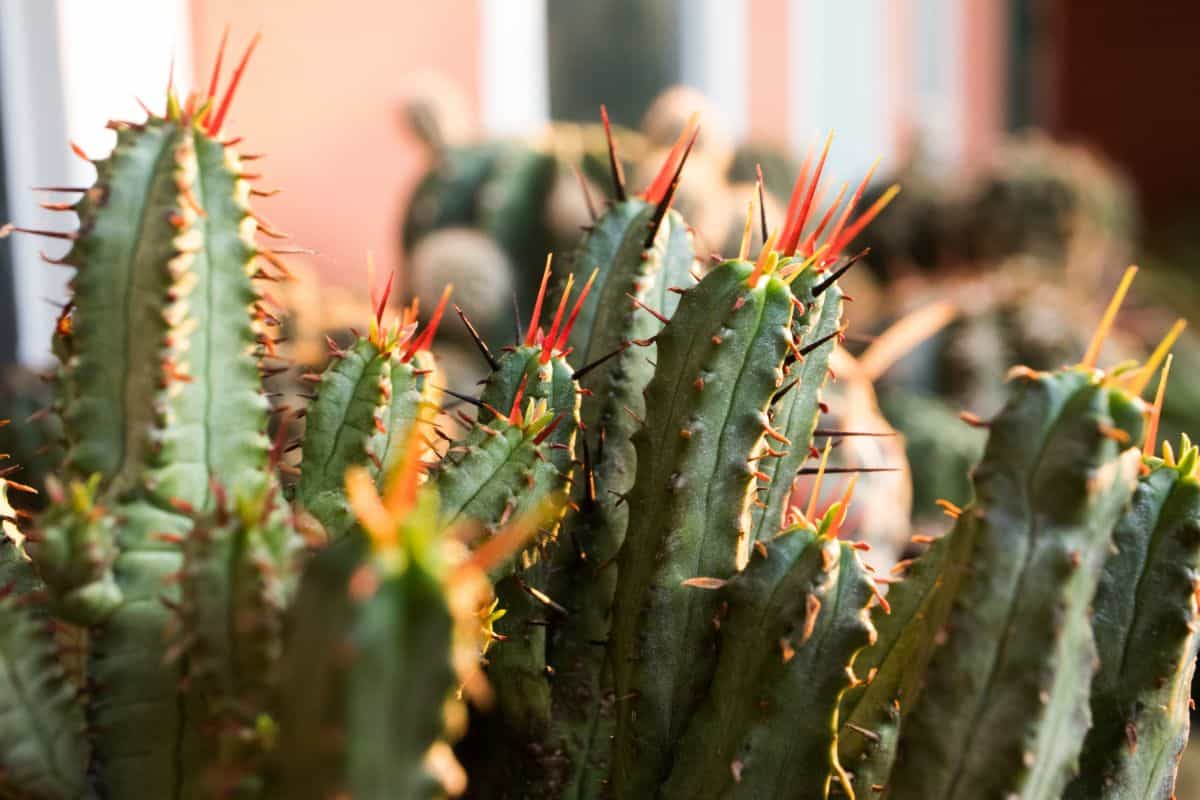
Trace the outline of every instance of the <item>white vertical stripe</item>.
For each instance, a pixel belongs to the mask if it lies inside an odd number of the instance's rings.
[[[910,112],[915,134],[929,165],[938,169],[953,170],[962,165],[965,152],[965,134],[962,124],[965,99],[966,54],[963,50],[963,4],[958,0],[912,0],[915,22],[911,27],[915,93],[913,99],[915,106]]]
[[[3,123],[6,199],[11,220],[16,224],[36,228],[62,229],[75,226],[72,219],[40,209],[30,186],[40,183],[76,183],[80,176],[68,164],[66,126],[59,69],[58,35],[55,3],[38,0],[18,0],[6,6],[0,30],[0,100],[4,107]],[[8,241],[12,257],[18,361],[38,367],[49,359],[49,342],[55,309],[45,301],[65,298],[68,270],[44,264],[39,256],[39,249],[54,257],[66,252],[66,243],[15,233]],[[74,200],[78,195],[54,196],[59,201]]]
[[[744,136],[748,127],[748,81],[747,0],[679,0],[682,35],[681,58],[683,83],[699,90],[721,111],[723,121],[738,140]]]
[[[61,61],[69,137],[90,154],[103,154],[111,148],[116,136],[103,127],[109,119],[141,120],[144,116],[135,98],[139,98],[158,114],[163,112],[168,75],[174,56],[176,89],[182,96],[193,87],[187,0],[106,0],[100,4],[92,0],[58,0]],[[233,31],[231,49],[240,49],[239,32],[247,41],[254,31]],[[229,57],[224,68],[230,70]]]
[[[537,131],[549,120],[549,93],[546,0],[480,0],[481,27],[480,80],[483,125],[489,134],[505,136],[526,134]]]
[[[28,187],[41,184],[86,186],[96,177],[93,168],[70,153],[69,142],[74,141],[94,159],[110,151],[115,136],[103,126],[111,118],[141,119],[143,115],[134,98],[139,96],[153,108],[162,109],[167,70],[173,48],[177,55],[177,79],[185,83],[191,68],[187,1],[179,0],[4,0],[4,22],[0,27],[0,89],[4,110],[3,128],[7,198],[12,222],[29,227],[68,231],[77,224],[72,216],[40,210],[38,202],[74,200],[78,195],[35,195]],[[48,301],[64,299],[70,270],[43,264],[39,250],[54,258],[68,250],[67,243],[19,234],[10,239],[13,257],[19,360],[34,367],[50,360],[49,341],[56,310]]]
[[[887,0],[792,0],[790,7],[791,132],[793,145],[800,151],[831,129],[836,133],[827,168],[834,180],[856,182],[877,158],[882,158],[881,174],[894,164],[894,127],[889,100],[888,19]]]

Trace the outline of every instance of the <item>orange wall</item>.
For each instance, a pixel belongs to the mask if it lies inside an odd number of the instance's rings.
[[[789,144],[788,124],[790,119],[791,89],[788,72],[789,0],[751,0],[747,4],[747,49],[748,111],[749,115],[748,134],[764,141],[785,145]]]
[[[968,169],[985,166],[994,150],[1000,142],[1004,128],[1005,97],[1007,76],[1006,72],[1007,4],[999,2],[967,3],[962,10],[963,66],[965,76],[962,125],[964,132],[964,164]]]
[[[225,130],[244,137],[243,152],[264,152],[267,157],[255,164],[264,174],[263,187],[283,189],[279,196],[260,200],[258,207],[268,220],[320,254],[312,260],[325,282],[365,286],[365,255],[370,250],[380,268],[398,266],[398,218],[403,198],[424,167],[421,151],[402,134],[396,106],[410,75],[434,69],[463,86],[477,107],[479,19],[475,0],[441,0],[435,3],[308,0],[192,0],[193,42],[197,75],[207,77],[224,26],[231,26],[231,50],[238,54],[256,30],[264,37],[242,84]]]

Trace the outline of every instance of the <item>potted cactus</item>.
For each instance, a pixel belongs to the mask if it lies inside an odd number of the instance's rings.
[[[1195,657],[1200,518],[1197,447],[1156,447],[1166,368],[1152,404],[1139,398],[1167,356],[1103,371],[1096,358],[1132,271],[1080,363],[1051,373],[1015,368],[973,478],[974,498],[944,537],[913,542],[924,552],[881,575],[843,533],[855,476],[830,506],[795,499],[796,475],[835,481],[826,456],[847,431],[817,429],[831,355],[842,332],[839,278],[856,260],[843,254],[891,196],[858,211],[863,186],[844,204],[818,210],[823,156],[800,176],[780,230],[751,258],[748,233],[736,257],[709,266],[696,259],[687,223],[671,206],[697,127],[689,123],[644,191],[628,192],[613,149],[613,200],[597,215],[573,257],[548,264],[531,318],[511,345],[476,341],[489,373],[478,395],[446,395],[430,348],[447,296],[422,328],[413,309],[392,317],[383,290],[365,335],[335,348],[306,413],[298,472],[283,461],[289,424],[271,439],[263,373],[279,373],[272,309],[259,286],[288,274],[279,251],[258,240],[276,233],[251,207],[255,186],[223,124],[249,52],[224,91],[169,97],[163,114],[117,124],[117,145],[72,205],[82,224],[70,237],[73,296],[53,334],[65,455],[35,519],[13,508],[11,474],[0,481],[0,798],[71,799],[542,797],[599,798],[1168,798],[1187,733],[1187,693]]]

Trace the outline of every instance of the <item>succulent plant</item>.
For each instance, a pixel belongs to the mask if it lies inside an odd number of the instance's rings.
[[[55,331],[58,403],[67,452],[38,515],[12,507],[9,490],[31,489],[0,474],[0,797],[42,800],[89,798],[423,798],[470,793],[472,797],[888,797],[1168,797],[1187,728],[1186,693],[1195,656],[1200,525],[1194,445],[1153,457],[1167,374],[1152,407],[1138,399],[1167,355],[1171,339],[1144,364],[1098,369],[1101,345],[1133,276],[1128,274],[1080,364],[1048,373],[1016,367],[972,479],[975,498],[963,508],[945,502],[955,529],[885,577],[845,534],[856,477],[820,509],[834,441],[871,431],[817,429],[845,299],[837,280],[861,258],[842,255],[895,191],[854,216],[867,184],[818,213],[825,150],[802,169],[781,227],[750,260],[751,209],[738,255],[701,270],[685,219],[671,208],[697,129],[689,122],[644,192],[629,195],[610,144],[614,197],[571,258],[547,265],[527,328],[510,347],[492,348],[461,315],[488,368],[479,396],[444,392],[430,344],[450,300],[446,293],[423,329],[412,305],[389,321],[387,287],[376,296],[368,334],[333,349],[307,412],[298,474],[281,461],[289,424],[271,442],[260,372],[279,371],[262,281],[285,277],[286,265],[253,235],[276,232],[249,208],[250,180],[222,126],[250,50],[219,100],[213,84],[142,123],[117,123],[118,144],[76,206],[82,225],[64,262],[76,268],[73,299]],[[797,475],[815,479],[807,503],[796,498]]]

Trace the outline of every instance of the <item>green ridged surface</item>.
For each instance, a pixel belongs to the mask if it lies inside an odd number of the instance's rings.
[[[50,595],[50,601],[56,615],[68,622],[80,625],[93,625],[102,622],[121,604],[122,594],[112,574],[112,564],[117,555],[115,521],[103,508],[95,506],[98,474],[87,484],[72,483],[62,502],[52,505],[40,519],[38,536],[27,548]]]
[[[795,385],[775,403],[769,413],[770,425],[791,442],[768,441],[764,443],[784,455],[759,459],[757,469],[769,478],[758,495],[762,505],[753,507],[750,541],[769,540],[784,528],[796,473],[810,456],[814,433],[820,412],[821,392],[828,379],[830,361],[836,342],[831,339],[808,353],[802,363],[793,364],[785,381],[797,381]],[[795,315],[792,326],[794,340],[801,347],[835,333],[841,325],[842,292],[836,284],[831,285],[815,298],[810,293],[826,277],[809,268],[796,277],[792,285],[793,294],[804,304],[804,311]]]
[[[853,786],[857,795],[870,798],[885,785],[893,764],[902,711],[919,695],[939,627],[943,624],[957,589],[958,581],[968,573],[962,568],[943,571],[950,543],[961,544],[965,538],[942,537],[932,544],[929,550],[911,564],[902,582],[890,588],[887,596],[890,612],[876,606],[871,618],[877,632],[877,642],[859,654],[854,666],[856,675],[862,678],[873,675],[869,683],[847,690],[840,710],[839,757],[844,768],[853,774]],[[962,559],[961,553],[955,551],[954,559]]]
[[[547,457],[563,475],[570,475],[574,443],[578,429],[580,402],[578,386],[572,378],[573,370],[563,357],[552,357],[543,363],[541,347],[525,345],[505,350],[498,358],[499,367],[488,374],[479,398],[481,402],[503,414],[508,414],[511,410],[519,387],[524,383],[521,406],[523,412],[530,401],[545,401],[552,416],[563,419],[545,441],[548,447]],[[490,425],[496,418],[488,408],[481,408],[478,415],[478,422]]]
[[[198,780],[207,747],[200,729],[188,727],[192,714],[178,692],[181,668],[164,666],[169,612],[162,599],[179,599],[172,579],[182,564],[180,551],[162,537],[185,535],[191,524],[170,505],[174,502],[202,510],[211,503],[210,480],[237,487],[267,466],[266,401],[261,391],[255,347],[261,332],[253,306],[258,297],[251,279],[254,221],[247,215],[248,183],[239,179],[236,155],[195,126],[173,119],[152,118],[144,125],[121,128],[112,156],[97,163],[98,182],[77,205],[82,230],[66,260],[75,266],[71,341],[63,342],[62,401],[70,474],[85,479],[97,473],[101,480],[98,501],[116,520],[118,552],[111,569],[123,602],[94,631],[88,672],[97,687],[89,708],[99,779],[113,796],[162,800],[204,796]]]
[[[1022,376],[1009,404],[994,422],[984,461],[975,472],[976,503],[965,510],[951,538],[965,541],[962,562],[949,557],[943,570],[965,570],[942,623],[933,629],[933,645],[919,698],[908,697],[898,741],[895,764],[884,796],[891,800],[935,796],[947,798],[986,797],[1041,798],[1058,796],[1070,779],[1088,723],[1087,693],[1095,663],[1089,609],[1116,520],[1132,491],[1138,462],[1137,450],[1104,435],[1105,428],[1123,431],[1129,443],[1141,436],[1141,414],[1125,394],[1097,384],[1089,371],[1081,370]]]
[[[1093,682],[1091,699],[1092,721],[1080,760],[1081,771],[1063,796],[1069,800],[1165,800],[1173,796],[1177,761],[1187,743],[1189,727],[1189,693],[1197,649],[1196,581],[1200,570],[1200,486],[1194,476],[1151,458],[1151,473],[1141,478],[1130,507],[1114,530],[1115,553],[1107,559],[1094,602],[1094,627],[1100,667]]]
[[[201,238],[184,244],[184,249],[198,248],[186,272],[179,274],[171,291],[179,296],[162,313],[183,313],[182,320],[170,329],[170,351],[191,379],[169,385],[155,438],[162,447],[146,480],[159,500],[180,499],[199,509],[210,506],[209,480],[233,488],[254,480],[267,463],[267,402],[263,394],[254,343],[263,330],[254,320],[252,306],[260,299],[250,276],[256,249],[248,229],[248,184],[238,178],[232,152],[212,138],[193,131],[191,139],[195,151],[196,171],[190,188],[205,214],[196,218],[193,229]],[[86,301],[77,291],[76,302],[82,307]]]
[[[582,435],[589,440],[595,498],[589,499],[590,488],[581,484],[574,493],[580,510],[567,518],[560,536],[552,596],[567,609],[566,617],[555,617],[551,644],[553,724],[545,745],[552,757],[543,759],[545,791],[571,798],[594,798],[604,794],[615,722],[612,700],[612,680],[603,646],[608,637],[617,572],[614,562],[625,534],[629,509],[623,498],[633,486],[637,459],[631,439],[645,413],[644,391],[654,373],[655,343],[631,347],[588,372],[579,383],[585,391],[581,406]],[[654,208],[638,198],[614,205],[599,219],[574,257],[571,268],[577,282],[584,281],[598,268],[596,286],[584,305],[569,342],[574,364],[586,365],[614,351],[626,342],[651,340],[664,326],[650,313],[634,306],[627,293],[664,316],[673,316],[681,294],[670,289],[685,289],[695,282],[690,273],[696,263],[690,233],[680,215],[668,210],[650,248],[643,247]]]
[[[477,428],[479,436],[472,435],[461,445],[466,451],[444,462],[436,480],[442,503],[441,519],[444,526],[475,522],[490,530],[499,527],[504,519],[513,518],[534,508],[552,492],[562,487],[563,477],[546,455],[547,449],[533,441],[536,434],[498,418],[490,423],[491,433]]]
[[[313,558],[304,572],[282,670],[281,732],[275,797],[322,800],[341,795],[372,800],[436,797],[422,763],[428,748],[444,734],[443,705],[456,686],[450,659],[451,623],[443,587],[428,560],[431,555],[412,552],[401,562],[371,555],[365,536],[356,529]],[[366,596],[352,596],[352,581],[365,570],[373,570],[379,581]],[[432,514],[415,525],[432,524]]]
[[[332,539],[344,534],[353,523],[353,516],[346,503],[344,481],[346,470],[353,466],[364,466],[379,484],[402,447],[427,398],[429,357],[426,352],[407,362],[395,348],[384,352],[369,338],[359,338],[322,372],[316,400],[308,407],[297,496],[304,508],[318,519]]]
[[[76,206],[83,232],[66,259],[80,268],[72,283],[76,305],[72,320],[72,355],[64,365],[70,395],[62,398],[64,424],[69,444],[68,465],[81,479],[99,473],[120,492],[137,484],[146,467],[151,434],[155,426],[160,352],[168,325],[161,315],[170,281],[166,263],[179,254],[173,239],[178,232],[166,218],[178,203],[175,153],[185,136],[176,123],[152,122],[143,130],[121,131],[111,157],[97,163],[97,183]]]
[[[37,606],[31,593],[41,588],[32,567],[11,536],[10,522],[4,521],[0,535],[0,797],[34,800],[75,800],[85,796],[88,751],[82,707],[59,662],[46,613]],[[7,487],[0,479],[0,516],[9,518],[12,510],[5,496]]]
[[[658,335],[657,370],[646,391],[646,425],[635,436],[639,477],[629,499],[632,517],[618,560],[619,577],[613,612],[612,659],[618,703],[613,779],[617,796],[649,796],[666,775],[670,745],[681,734],[710,677],[717,598],[680,585],[692,577],[728,578],[736,570],[739,550],[745,548],[754,480],[748,460],[762,437],[767,406],[780,381],[792,311],[790,290],[774,277],[765,277],[754,288],[746,285],[754,265],[744,262],[728,262],[715,268],[683,297],[670,324]]]
[[[766,544],[766,555],[754,554],[748,567],[719,592],[729,605],[728,615],[721,623],[717,668],[703,704],[693,716],[675,751],[671,773],[658,796],[668,798],[824,798],[835,773],[839,698],[852,681],[849,669],[857,652],[875,637],[866,607],[875,595],[872,581],[851,546],[800,527],[787,531]]]
[[[204,717],[198,724],[214,731],[215,751],[202,779],[214,797],[255,790],[268,747],[257,727],[274,713],[285,612],[294,582],[293,568],[296,546],[287,511],[280,505],[279,488],[268,478],[255,487],[245,487],[222,506],[199,516],[183,545],[184,559],[179,581],[181,593],[171,652],[185,664],[188,700]]]

